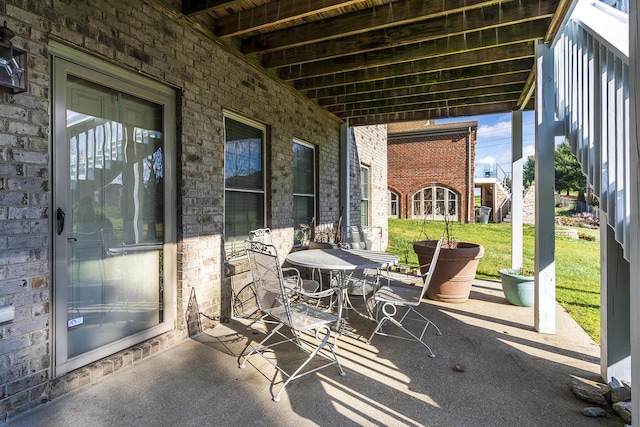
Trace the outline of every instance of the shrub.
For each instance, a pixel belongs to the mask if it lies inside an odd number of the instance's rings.
[[[592,235],[580,232],[578,234],[579,239],[582,239],[588,241],[596,241],[596,237]]]

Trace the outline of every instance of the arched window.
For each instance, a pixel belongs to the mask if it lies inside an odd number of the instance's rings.
[[[458,221],[458,202],[459,198],[457,194],[447,188],[436,186],[432,186],[421,189],[413,195],[413,207],[412,218],[423,218],[435,220],[444,220],[446,216],[449,220]]]
[[[388,210],[388,216],[391,217],[396,218],[398,217],[399,207],[399,198],[398,194],[392,191],[388,191],[388,199],[389,203]]]

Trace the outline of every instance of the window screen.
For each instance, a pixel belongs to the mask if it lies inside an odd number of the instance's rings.
[[[225,117],[225,249],[227,258],[238,255],[244,252],[244,240],[248,238],[249,230],[265,227],[264,158],[264,141],[265,129],[259,126],[235,117]]]
[[[315,150],[313,146],[296,141],[293,142],[293,181],[294,210],[293,214],[294,220],[294,244],[301,245],[305,243],[309,237],[309,229],[305,226],[310,224],[315,214],[316,205],[315,184]]]

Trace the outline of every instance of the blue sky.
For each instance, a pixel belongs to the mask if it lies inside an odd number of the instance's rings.
[[[465,121],[478,121],[475,163],[476,173],[483,170],[485,165],[499,164],[503,170],[510,172],[511,166],[511,113],[478,116],[441,120],[436,120],[436,123],[447,123]],[[523,158],[525,162],[527,157],[534,154],[535,119],[533,111],[525,111],[523,114]]]

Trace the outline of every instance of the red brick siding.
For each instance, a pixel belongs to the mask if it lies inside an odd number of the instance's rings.
[[[427,186],[436,185],[448,188],[459,194],[459,221],[464,222],[473,222],[473,215],[469,213],[469,201],[473,196],[473,176],[474,172],[473,161],[475,154],[475,130],[471,134],[471,149],[469,154],[468,139],[470,133],[462,132],[445,135],[434,135],[414,136],[403,138],[390,138],[388,142],[388,186],[398,193],[400,197],[399,217],[404,218],[411,218],[411,204],[413,195],[419,190]]]

